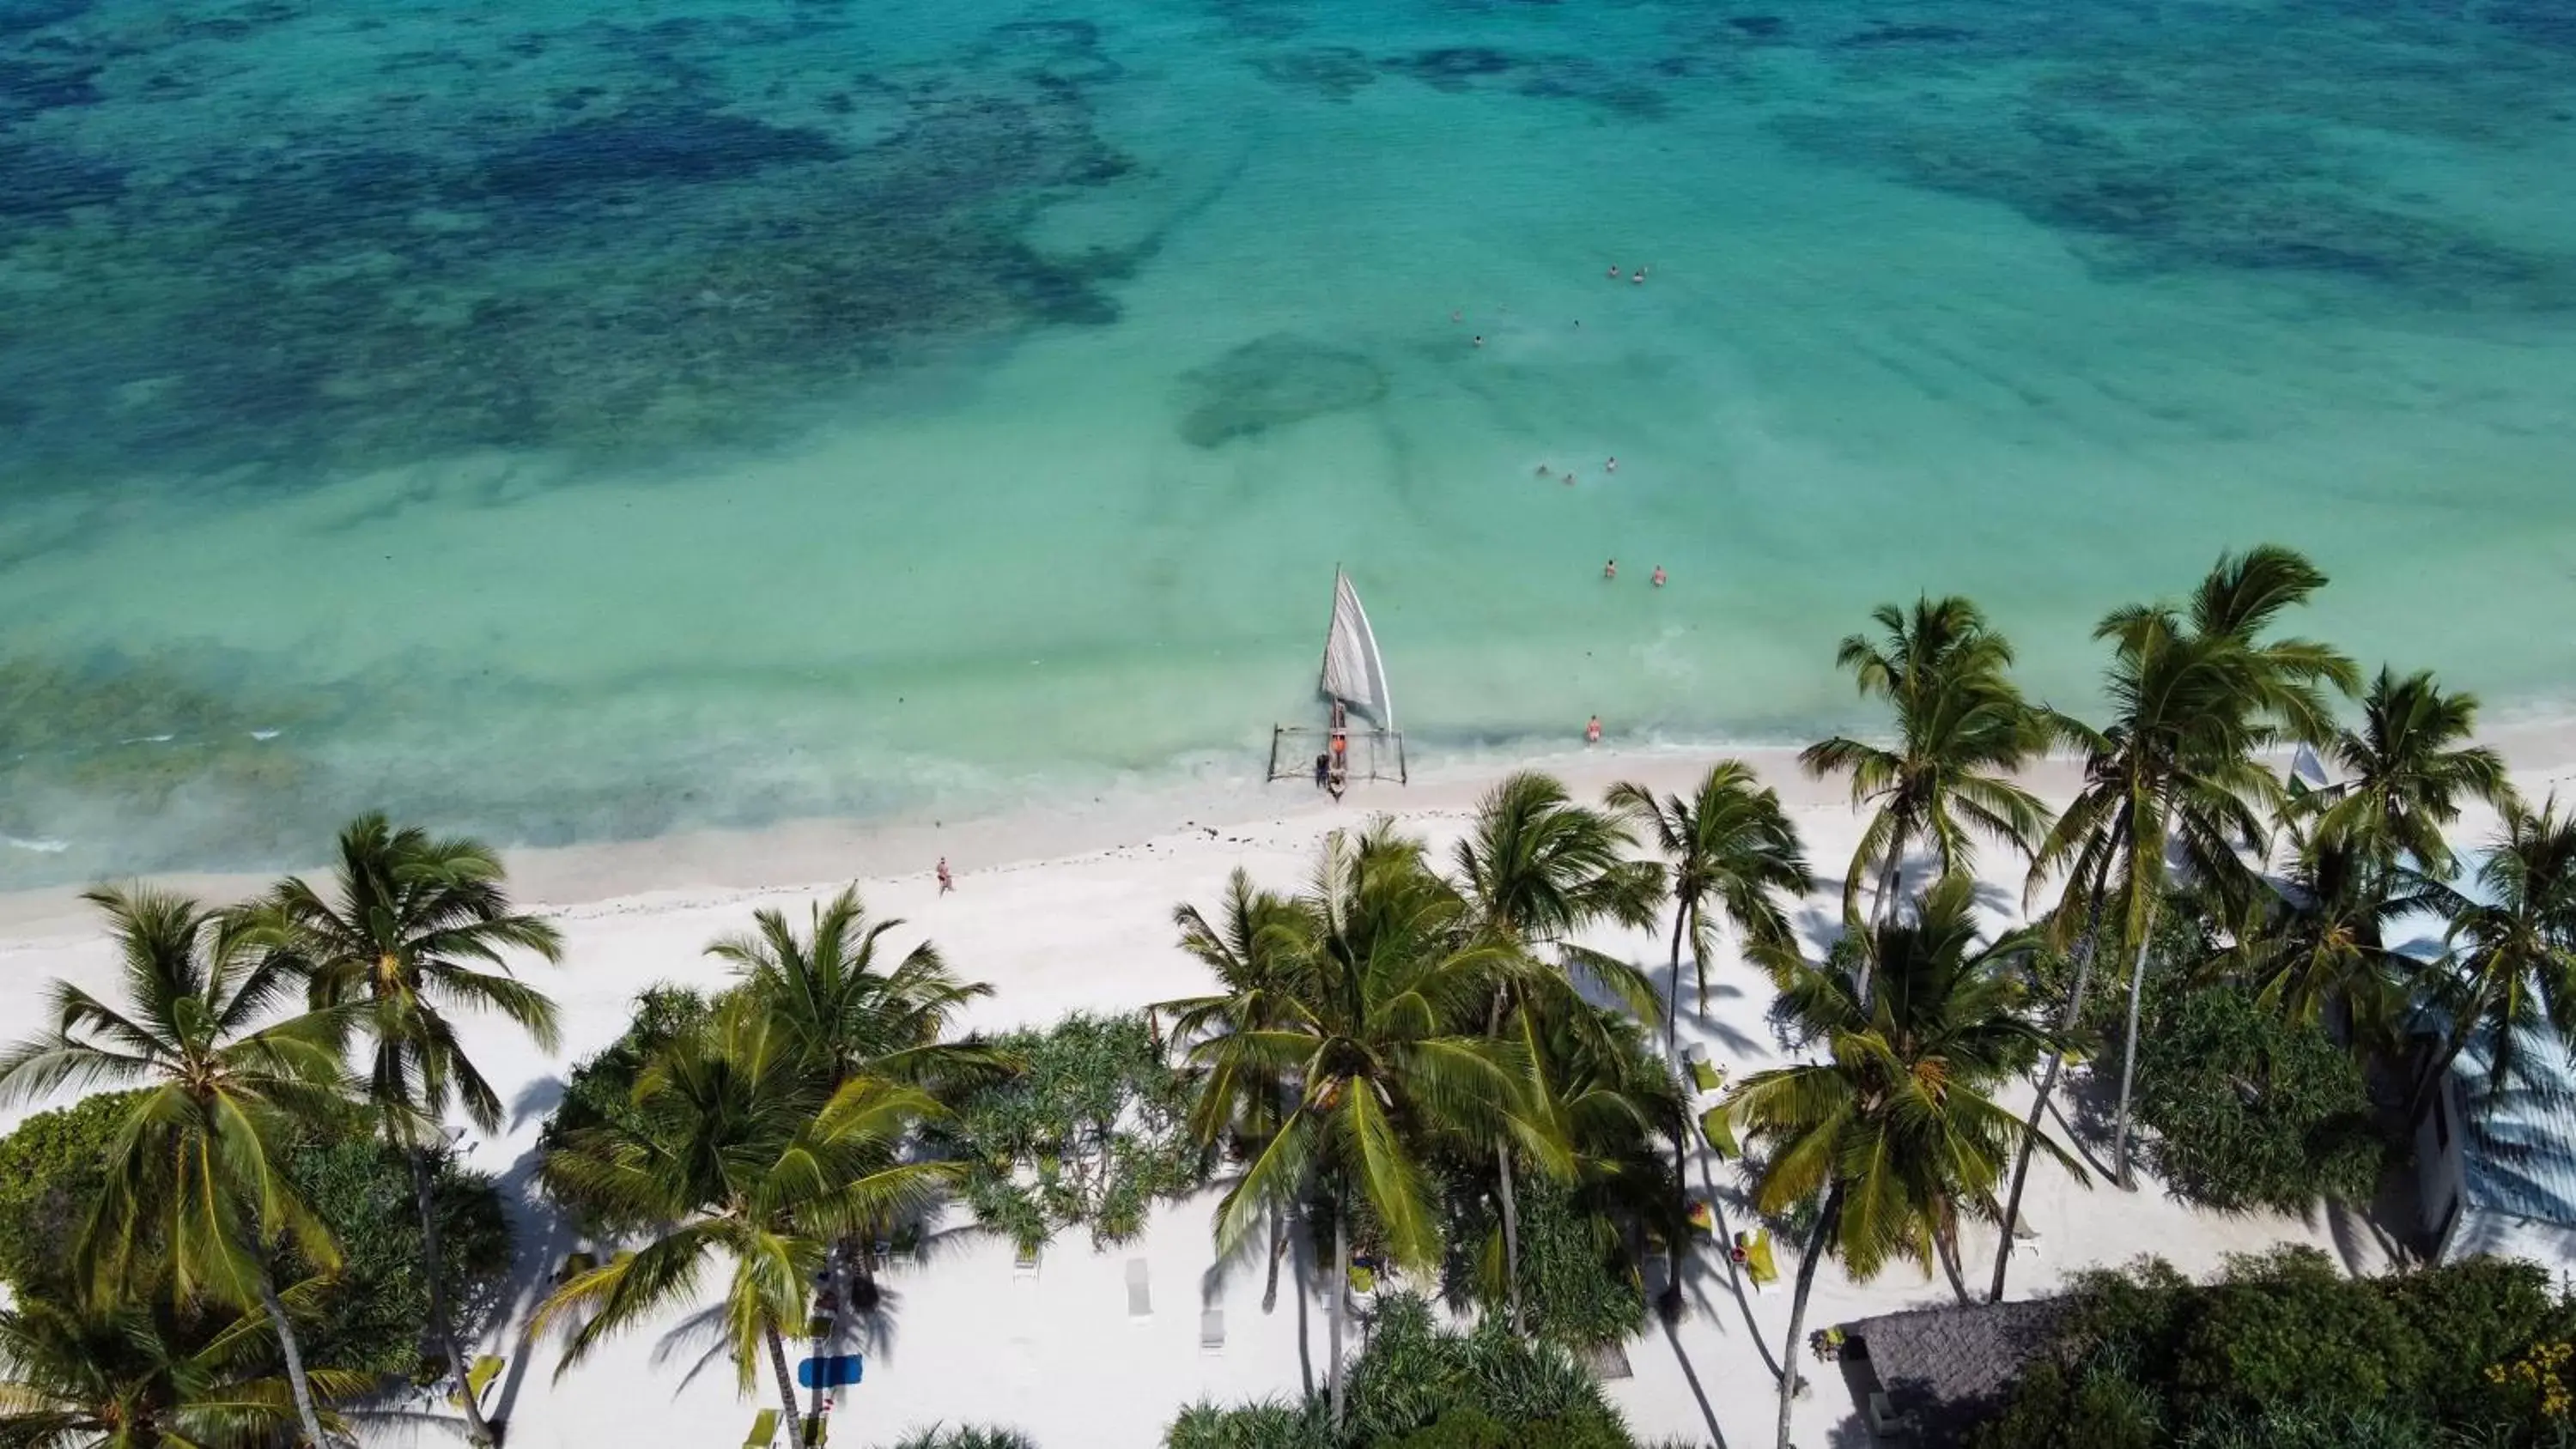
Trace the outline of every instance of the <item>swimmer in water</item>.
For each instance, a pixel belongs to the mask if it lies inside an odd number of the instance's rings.
[[[1607,276],[1613,280],[1617,279],[1620,274],[1620,269],[1614,264],[1610,265],[1607,272]]]
[[[1664,568],[1659,564],[1654,568],[1651,578],[1652,586],[1659,589],[1664,586],[1667,580],[1667,575]]]
[[[1643,268],[1639,268],[1631,277],[1632,284],[1641,284],[1645,278],[1645,272]]]
[[[1485,341],[1481,334],[1477,334],[1472,340],[1472,346],[1479,349],[1483,346]]]
[[[1551,470],[1545,463],[1537,466],[1535,472],[1537,477],[1544,478],[1552,476]]]
[[[1607,459],[1605,466],[1605,472],[1615,473],[1617,466],[1617,460],[1614,456]]]
[[[1453,309],[1451,316],[1451,320],[1455,323],[1462,321],[1462,309]]]
[[[1606,561],[1603,576],[1606,580],[1615,580],[1617,573],[1615,558]]]
[[[1576,475],[1569,469],[1562,477],[1560,481],[1566,486],[1571,487],[1576,485],[1577,481]]]
[[[1600,742],[1602,735],[1602,726],[1598,716],[1593,714],[1588,721],[1585,733],[1587,745],[1596,745]]]

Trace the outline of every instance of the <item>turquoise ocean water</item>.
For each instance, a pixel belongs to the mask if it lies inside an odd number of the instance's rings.
[[[2081,701],[2104,607],[2184,587],[2219,549],[2270,537],[2309,549],[2339,580],[2309,624],[2369,660],[2432,665],[2508,708],[2552,709],[2576,655],[2576,14],[2560,0],[2221,3],[1566,0],[446,1],[0,0],[0,837],[0,883],[302,854],[361,803],[542,843],[808,815],[992,807],[1176,775],[1255,771],[1273,719],[1304,719],[1337,560],[1369,599],[1418,758],[1573,734],[1596,711],[1619,739],[1792,739],[1854,716],[1830,649],[1880,599],[1970,591],[2014,634],[2037,691]]]

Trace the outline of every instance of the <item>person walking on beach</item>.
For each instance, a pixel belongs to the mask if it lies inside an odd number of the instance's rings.
[[[954,892],[954,883],[949,864],[943,855],[938,859],[935,872],[940,896]]]
[[[1585,732],[1587,746],[1599,744],[1602,736],[1602,725],[1597,713],[1588,720]]]
[[[1605,580],[1615,580],[1617,573],[1615,558],[1606,561],[1603,576]]]
[[[1667,577],[1665,569],[1659,563],[1652,572],[1651,579],[1652,586],[1659,589],[1666,585]]]

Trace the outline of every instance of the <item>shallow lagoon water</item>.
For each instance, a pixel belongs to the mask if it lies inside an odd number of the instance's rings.
[[[2510,710],[2553,710],[2576,657],[2576,26],[2544,4],[1662,4],[1096,0],[1083,5],[337,4],[0,0],[0,833],[0,882],[297,855],[362,802],[540,843],[806,815],[973,809],[1257,767],[1272,720],[1304,718],[1336,561],[1368,597],[1418,758],[1570,733],[1599,712],[1619,739],[1790,739],[1855,717],[1830,651],[1872,603],[1924,590],[1974,593],[2014,635],[2038,692],[2081,704],[2096,668],[2088,625],[2111,604],[2181,589],[2222,548],[2270,538],[2305,547],[2339,579],[2307,625],[2372,661],[2434,666]]]

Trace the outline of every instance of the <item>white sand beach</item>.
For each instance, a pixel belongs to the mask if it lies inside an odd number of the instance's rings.
[[[701,949],[767,904],[796,909],[856,877],[871,913],[906,919],[889,944],[934,938],[960,974],[995,986],[967,1023],[983,1030],[1050,1023],[1072,1010],[1119,1011],[1204,989],[1202,968],[1176,948],[1170,914],[1177,902],[1213,900],[1234,867],[1284,889],[1299,884],[1325,831],[1386,809],[1444,853],[1492,772],[1477,770],[1401,788],[1365,787],[1336,809],[1302,786],[1275,786],[1269,809],[1206,822],[1158,800],[1085,816],[855,829],[845,826],[509,856],[519,894],[558,915],[566,940],[565,966],[534,973],[564,1008],[562,1053],[546,1058],[514,1031],[470,1027],[467,1047],[515,1107],[505,1133],[465,1145],[472,1164],[499,1177],[519,1227],[515,1308],[482,1346],[510,1360],[489,1404],[523,1449],[581,1449],[618,1444],[735,1446],[761,1403],[737,1395],[732,1368],[684,1318],[617,1340],[558,1380],[555,1345],[524,1340],[525,1314],[566,1252],[578,1247],[527,1194],[536,1134],[570,1064],[618,1035],[636,991],[660,981],[718,984],[725,974]],[[1015,1272],[1010,1243],[965,1229],[944,1235],[889,1279],[886,1310],[853,1348],[866,1355],[865,1382],[838,1394],[831,1442],[868,1445],[935,1421],[1007,1423],[1050,1449],[1143,1449],[1188,1402],[1293,1394],[1323,1375],[1325,1320],[1320,1296],[1300,1306],[1290,1278],[1266,1315],[1257,1264],[1226,1273],[1211,1261],[1210,1197],[1158,1210],[1140,1241],[1096,1254],[1078,1234],[1051,1244],[1034,1276]],[[1610,1391],[1641,1434],[1743,1446],[1769,1442],[1779,1339],[1790,1311],[1786,1284],[1740,1301],[1724,1258],[1705,1249],[1692,1264],[1687,1317],[1628,1345],[1633,1374]],[[2219,1217],[2169,1201],[2150,1180],[2133,1194],[2099,1182],[2088,1190],[2041,1166],[2026,1201],[2038,1253],[2015,1260],[2015,1296],[2041,1291],[2079,1269],[2155,1252],[2198,1274],[2228,1254],[2285,1242],[2314,1243],[2362,1270],[2384,1263],[2386,1250],[2358,1218]],[[0,900],[0,1020],[11,1037],[33,1028],[48,978],[100,985],[110,965],[106,946],[67,891]],[[1836,786],[1803,780],[1784,752],[1746,752],[1787,797],[1823,885],[1800,921],[1811,934],[1825,930],[1858,824]],[[1730,957],[1713,976],[1708,1018],[1682,1013],[1684,1038],[1738,1073],[1778,1060],[1764,981]],[[1817,1326],[1948,1298],[1947,1285],[1906,1268],[1854,1285],[1830,1262],[1820,1271],[1809,1321]],[[1670,789],[1696,778],[1711,751],[1539,760],[1584,797],[1623,777]],[[1799,1407],[1799,1442],[1809,1446],[1867,1442],[1839,1373],[1806,1361],[1816,1389]],[[2555,733],[2512,744],[2522,786],[2536,796],[2570,775],[2547,756],[2566,741]],[[1733,1168],[1704,1159],[1691,1168],[1734,1227],[1745,1221]],[[1664,971],[1661,936],[1610,931],[1587,943]],[[1998,921],[2020,910],[2020,874],[1997,852],[1986,870]],[[1147,1264],[1150,1315],[1130,1315],[1129,1261]],[[1223,1347],[1201,1347],[1203,1305],[1223,1309]],[[1991,1234],[1967,1241],[1972,1282],[1991,1264]],[[957,875],[956,893],[940,896],[930,866],[945,853]],[[2072,780],[2063,769],[2033,780],[2043,795],[2062,797]],[[448,1424],[419,1426],[420,1443],[454,1442]],[[248,882],[188,881],[212,895]]]

